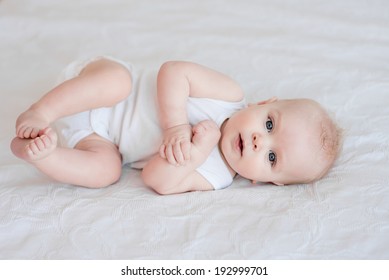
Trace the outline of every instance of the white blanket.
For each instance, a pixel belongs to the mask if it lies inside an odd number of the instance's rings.
[[[299,1],[277,0],[208,1],[66,0],[2,0],[0,4],[0,87],[1,91],[0,174],[0,259],[389,259],[389,2],[385,0],[303,0]],[[61,70],[75,58],[102,54],[111,55],[131,62],[139,68],[157,67],[166,60],[191,60],[219,70],[233,77],[242,85],[249,101],[263,100],[275,96],[282,98],[306,97],[315,99],[326,107],[344,130],[343,150],[335,166],[324,179],[314,184],[279,187],[267,184],[255,185],[239,177],[230,188],[221,191],[197,192],[161,197],[143,185],[138,171],[124,167],[121,181],[105,189],[91,190],[54,182],[11,154],[9,144],[13,136],[16,116],[54,85]]]

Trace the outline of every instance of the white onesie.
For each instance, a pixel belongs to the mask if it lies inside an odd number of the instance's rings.
[[[94,132],[116,144],[123,159],[123,164],[128,164],[134,168],[143,168],[150,157],[157,153],[162,141],[162,131],[160,127],[157,111],[156,83],[157,71],[144,71],[140,72],[134,71],[132,66],[114,58],[106,57],[122,64],[131,72],[133,83],[132,91],[127,99],[112,107],[95,109],[89,112],[85,112],[61,119],[57,123],[57,128],[59,132],[61,141],[64,146],[73,147],[83,138]],[[235,112],[245,107],[245,99],[238,102],[228,102],[214,99],[188,97],[187,106],[189,124],[194,125],[203,120],[210,119],[216,122],[219,127],[229,117]],[[215,147],[208,158],[196,171],[209,181],[215,189],[221,189],[230,185],[233,179],[222,157],[218,147]],[[65,70],[63,80],[69,79],[79,74],[82,69],[89,63],[100,58],[95,58],[91,60],[77,61],[69,65]]]

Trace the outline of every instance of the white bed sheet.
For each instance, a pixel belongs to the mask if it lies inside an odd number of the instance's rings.
[[[1,98],[0,167],[0,259],[389,259],[389,2],[382,0],[269,1],[259,0],[164,1],[94,0],[75,1],[65,0],[2,0],[0,4],[0,77]],[[322,103],[345,130],[344,149],[335,166],[324,179],[314,184],[279,187],[265,184],[256,186],[239,177],[231,187],[221,191],[188,193],[179,195],[159,196],[144,186],[137,171],[125,168],[119,183],[105,189],[91,190],[53,182],[30,166],[12,155],[9,148],[17,115],[53,85],[60,71],[76,57],[108,54],[131,62],[138,67],[156,67],[166,60],[179,59],[197,61],[229,74],[241,83],[249,101],[261,100],[274,96],[281,98],[310,97]]]

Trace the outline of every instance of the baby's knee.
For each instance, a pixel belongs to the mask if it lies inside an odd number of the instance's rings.
[[[101,156],[94,159],[96,160],[95,164],[91,170],[93,171],[89,176],[88,185],[85,187],[94,188],[103,188],[109,186],[118,182],[121,176],[122,171],[121,160],[114,156],[109,157],[105,156]]]
[[[121,174],[121,168],[119,169],[115,168],[111,168],[108,170],[104,170],[104,171],[97,174],[91,178],[90,182],[85,185],[85,187],[97,189],[98,188],[103,188],[107,187],[116,183],[120,180]]]
[[[132,88],[132,76],[130,70],[123,65],[118,62],[107,59],[101,59],[96,61],[92,62],[85,67],[80,74],[80,76],[87,76],[94,77],[96,82],[100,84],[100,89],[109,92],[117,97],[112,104],[107,104],[112,106],[128,97],[131,92]]]

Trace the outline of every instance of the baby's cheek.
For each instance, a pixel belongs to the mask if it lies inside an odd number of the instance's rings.
[[[260,176],[260,168],[258,165],[258,163],[242,160],[239,165],[239,171],[238,173],[243,177],[247,179],[258,181],[258,180]]]

